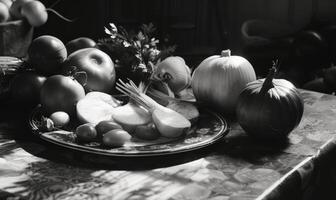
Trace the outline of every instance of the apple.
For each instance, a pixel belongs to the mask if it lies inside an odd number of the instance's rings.
[[[7,6],[8,5],[3,4],[5,3],[0,2],[0,22],[5,22],[9,19],[10,13],[9,15],[9,10]]]
[[[104,52],[96,48],[85,48],[76,51],[69,55],[64,64],[64,72],[66,73],[70,72],[75,66],[78,71],[85,71],[87,75],[87,82],[85,86],[86,91],[98,91],[108,93],[113,89],[116,80],[116,74],[114,64],[110,57]]]
[[[49,35],[43,35],[34,39],[31,44],[28,50],[28,62],[40,73],[47,75],[52,75],[56,74],[61,71],[62,67],[62,63],[64,62],[67,57],[67,53],[66,48],[62,41],[56,37]]]
[[[23,5],[28,2],[32,1],[34,0],[14,0],[10,8],[9,9],[10,14],[14,17],[14,18],[19,19],[23,18],[21,11]]]
[[[69,55],[74,52],[80,49],[94,47],[96,46],[96,42],[90,38],[86,37],[80,37],[75,39],[74,39],[70,41],[66,44],[67,51]]]

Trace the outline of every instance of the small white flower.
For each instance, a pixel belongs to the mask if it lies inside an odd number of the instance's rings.
[[[128,47],[131,46],[129,42],[125,41],[123,41],[123,45],[124,47]]]
[[[140,31],[139,31],[137,36],[139,40],[144,40],[145,38],[144,34]]]
[[[156,57],[160,54],[160,50],[156,49],[150,49],[149,52],[149,59],[151,60],[155,60]]]
[[[155,38],[151,38],[151,42],[149,43],[153,46],[157,46],[155,45],[159,43],[159,40]]]

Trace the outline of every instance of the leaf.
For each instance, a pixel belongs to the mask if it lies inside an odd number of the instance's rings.
[[[77,71],[77,67],[75,66],[70,66],[64,74],[66,76],[73,76]]]
[[[102,50],[110,56],[115,63],[117,62],[122,68],[122,75],[126,75],[126,77],[136,77],[138,79],[146,81],[145,79],[150,77],[153,70],[148,68],[149,62],[156,63],[161,60],[171,55],[175,51],[176,47],[174,46],[170,46],[168,47],[164,46],[158,50],[159,40],[152,36],[152,35],[156,29],[153,23],[146,24],[140,25],[140,30],[136,32],[132,30],[129,33],[123,26],[118,26],[118,28],[112,23],[110,23],[110,28],[105,28],[105,33],[110,37],[99,39],[97,44],[98,48]],[[141,68],[140,63],[143,63],[147,68]],[[117,34],[115,38],[112,38],[113,34]]]
[[[87,83],[87,73],[84,71],[79,71],[81,72],[76,72],[73,76],[77,82],[78,82],[83,86],[85,86]]]

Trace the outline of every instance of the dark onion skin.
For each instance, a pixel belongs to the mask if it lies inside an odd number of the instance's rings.
[[[304,108],[304,104],[299,92],[292,83],[283,79],[273,79],[275,71],[273,67],[266,79],[259,79],[248,84],[239,96],[236,111],[237,120],[246,133],[254,137],[268,140],[285,139],[293,129],[297,127],[301,120]]]

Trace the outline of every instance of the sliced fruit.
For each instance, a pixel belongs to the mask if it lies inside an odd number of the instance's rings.
[[[87,93],[85,97],[78,102],[76,106],[78,119],[83,123],[89,123],[96,124],[104,120],[111,120],[112,118],[112,114],[117,107],[120,106],[121,102],[116,99],[112,96],[108,94],[101,92],[93,91],[95,92],[91,92]]]
[[[119,107],[115,109],[114,108],[113,116],[113,120],[115,121],[119,124],[128,132],[132,134],[135,128],[136,127],[140,125],[144,125],[149,123],[151,121],[151,117],[150,113],[138,106],[132,103],[127,104]]]

